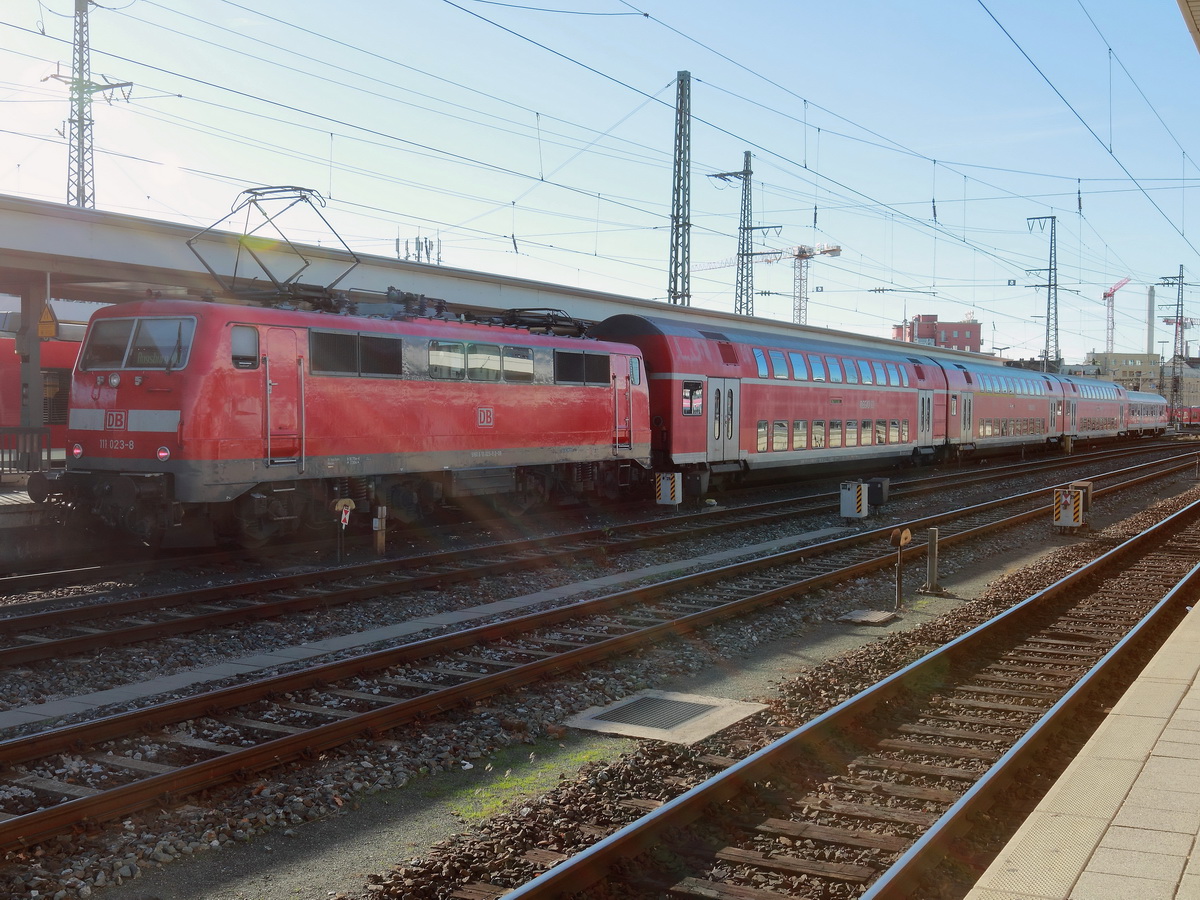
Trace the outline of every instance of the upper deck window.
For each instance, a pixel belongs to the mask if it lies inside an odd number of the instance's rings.
[[[164,369],[169,371],[181,368],[187,363],[195,327],[195,319],[188,317],[150,317],[146,318],[106,319],[97,320],[89,330],[80,365],[83,370],[106,369]]]
[[[785,357],[783,352],[779,350],[768,350],[774,379],[784,379],[788,378],[788,369]]]
[[[759,378],[767,378],[769,375],[766,356],[763,350],[758,348],[752,348],[754,357],[756,362],[757,374]]]

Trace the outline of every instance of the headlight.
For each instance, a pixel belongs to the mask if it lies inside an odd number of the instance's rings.
[[[108,375],[107,379],[108,385],[112,388],[117,388],[121,382],[120,374],[116,372],[113,372]]]
[[[169,460],[171,455],[170,449],[164,446],[158,448],[156,456],[160,462],[165,462]]]
[[[82,457],[83,453],[83,449],[81,445],[75,442],[72,447],[71,451],[74,458],[78,459]]]

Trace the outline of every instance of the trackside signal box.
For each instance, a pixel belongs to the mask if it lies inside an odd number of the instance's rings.
[[[869,512],[868,499],[868,486],[859,481],[842,483],[840,487],[840,513],[843,518],[866,518]]]
[[[662,505],[677,505],[683,500],[682,485],[683,474],[677,473],[655,473],[655,480],[656,502]]]
[[[1061,530],[1069,529],[1074,530],[1084,525],[1084,505],[1085,491],[1072,487],[1066,488],[1055,488],[1053,492],[1053,505],[1054,525]]]
[[[1078,481],[1070,483],[1069,488],[1073,490],[1079,490],[1084,493],[1083,502],[1083,511],[1086,515],[1090,511],[1092,504],[1092,495],[1093,483],[1089,481]]]

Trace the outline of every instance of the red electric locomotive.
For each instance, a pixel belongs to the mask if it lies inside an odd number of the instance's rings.
[[[424,317],[371,318],[185,301],[143,301],[104,309],[94,314],[72,383],[67,472],[60,480],[34,479],[29,490],[38,499],[54,493],[147,541],[176,537],[189,544],[211,532],[249,544],[331,522],[330,503],[339,496],[357,499],[360,510],[385,505],[393,517],[410,518],[440,503],[468,497],[505,498],[517,503],[587,492],[614,494],[649,462],[648,395],[639,352],[627,345],[499,325]]]

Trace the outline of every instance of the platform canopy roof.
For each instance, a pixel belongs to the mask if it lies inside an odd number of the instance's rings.
[[[1196,45],[1200,50],[1200,0],[1177,0],[1185,21]]]

